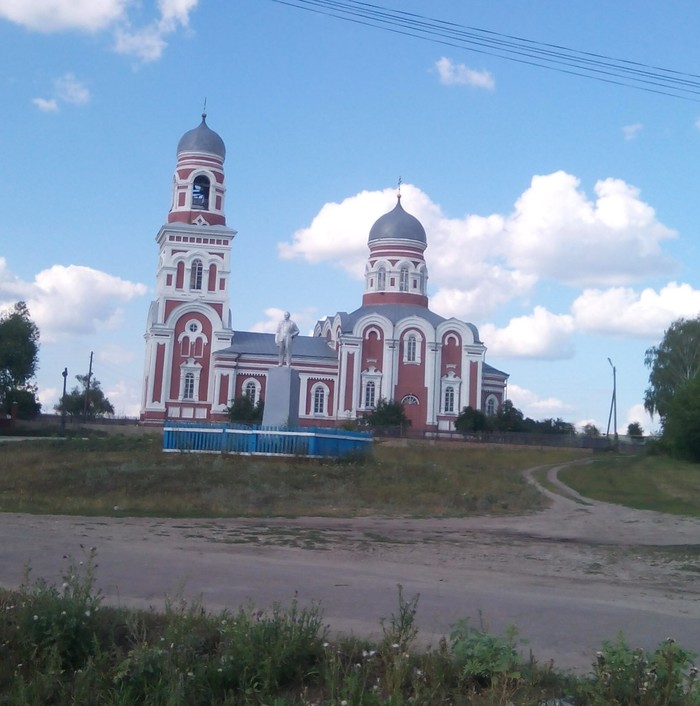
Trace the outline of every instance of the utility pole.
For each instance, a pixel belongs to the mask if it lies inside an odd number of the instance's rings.
[[[66,366],[62,372],[63,382],[62,404],[61,415],[61,435],[65,437],[65,428],[66,406],[66,387],[68,374],[68,370]]]
[[[85,395],[83,415],[83,421],[86,422],[87,420],[87,415],[89,407],[89,401],[90,383],[92,374],[93,356],[93,352],[91,352],[90,355],[89,369],[87,377]]]
[[[616,369],[609,357],[608,360],[613,372],[613,388],[610,411],[607,430],[607,435],[609,438],[610,428],[610,422],[614,417],[614,444],[616,448],[618,443],[617,420],[616,389]]]

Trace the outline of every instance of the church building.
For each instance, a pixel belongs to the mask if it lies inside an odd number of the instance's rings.
[[[380,399],[400,401],[414,431],[453,431],[455,418],[466,405],[493,415],[505,398],[508,375],[485,363],[486,348],[475,325],[431,312],[427,294],[428,271],[424,256],[428,239],[423,225],[404,209],[398,193],[395,208],[377,219],[369,232],[364,294],[360,308],[327,316],[316,324],[313,334],[294,338],[291,364],[300,377],[299,424],[307,426],[336,426],[369,414]],[[178,144],[171,209],[156,238],[159,249],[156,296],[149,309],[146,335],[146,353],[141,418],[144,423],[162,424],[167,420],[224,421],[227,409],[234,399],[246,394],[255,402],[265,398],[268,370],[279,363],[274,334],[233,330],[227,287],[231,273],[231,244],[237,232],[226,225],[224,163],[226,150],[222,138],[208,127],[205,114],[199,126],[185,133]]]

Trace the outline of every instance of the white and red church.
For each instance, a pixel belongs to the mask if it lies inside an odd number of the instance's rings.
[[[292,347],[292,365],[300,374],[299,424],[309,426],[334,426],[359,418],[371,411],[380,399],[401,401],[415,431],[450,431],[458,414],[466,405],[492,415],[505,398],[508,375],[485,363],[486,348],[473,324],[440,316],[428,309],[426,251],[427,239],[422,223],[404,210],[399,194],[395,208],[378,219],[370,229],[362,306],[349,313],[339,312],[318,322],[311,336],[297,336]],[[171,209],[156,238],[159,248],[156,295],[148,314],[141,421],[160,425],[167,420],[222,421],[232,400],[245,394],[255,401],[265,398],[268,370],[279,362],[273,334],[232,330],[227,283],[231,274],[231,244],[237,232],[225,224],[225,142],[207,126],[205,114],[199,126],[185,133],[178,144]]]

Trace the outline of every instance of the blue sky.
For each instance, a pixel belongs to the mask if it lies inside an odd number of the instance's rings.
[[[71,376],[87,372],[90,352],[95,353],[94,372],[120,415],[136,415],[139,406],[146,318],[154,287],[157,258],[155,236],[167,216],[177,140],[196,124],[206,97],[209,124],[227,143],[227,221],[238,232],[232,252],[231,303],[234,329],[269,330],[286,308],[306,332],[321,317],[360,306],[367,235],[373,222],[393,206],[398,178],[402,177],[403,206],[427,227],[431,309],[477,324],[491,364],[510,373],[509,397],[528,416],[607,426],[613,379],[609,358],[617,369],[618,429],[638,420],[647,431],[655,427],[641,409],[648,378],[643,355],[673,320],[699,314],[697,168],[700,145],[700,103],[575,76],[340,20],[269,0],[0,0],[0,157],[7,190],[0,230],[0,307],[24,298],[42,333],[38,387],[46,410],[58,400],[65,366]],[[476,28],[692,74],[700,71],[700,5],[695,1],[522,0],[383,0],[384,6]]]

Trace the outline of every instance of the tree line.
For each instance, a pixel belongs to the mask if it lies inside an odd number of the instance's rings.
[[[10,416],[14,414],[20,419],[31,420],[40,414],[42,406],[38,399],[38,392],[35,380],[38,364],[40,333],[38,327],[31,319],[27,305],[24,301],[18,301],[7,312],[0,314],[0,416]],[[89,375],[75,375],[78,382],[54,407],[55,411],[61,414],[65,412],[68,416],[91,419],[114,414],[114,408],[102,390],[99,380]]]

